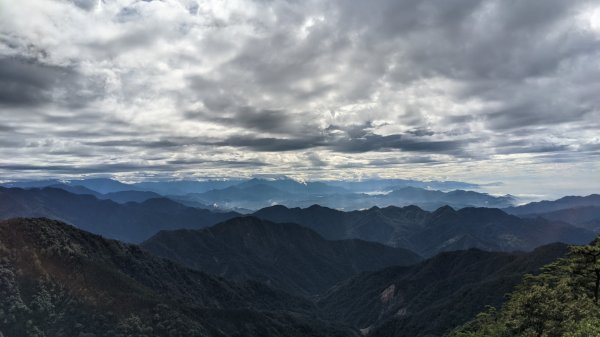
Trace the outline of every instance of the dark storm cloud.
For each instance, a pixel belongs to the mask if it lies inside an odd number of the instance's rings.
[[[332,149],[342,152],[353,153],[376,151],[395,150],[399,150],[407,152],[447,153],[451,153],[458,154],[462,152],[462,149],[466,142],[462,140],[436,140],[426,141],[411,139],[404,135],[398,134],[383,136],[375,134],[368,134],[359,138],[353,138],[339,141],[332,145]]]
[[[441,154],[447,154],[462,155],[469,140],[458,139],[454,140],[437,140],[427,136],[434,136],[433,132],[425,130],[411,130],[404,134],[381,135],[373,133],[373,124],[369,122],[361,125],[352,125],[345,127],[335,126],[333,125],[328,127],[327,131],[330,136],[327,142],[327,146],[333,150],[348,153],[358,153],[376,151],[382,151],[399,150],[405,152],[421,152]]]
[[[323,139],[298,139],[276,138],[267,138],[248,136],[232,136],[223,141],[212,143],[214,145],[224,146],[241,147],[261,152],[280,152],[291,151],[307,149],[319,146],[323,144]]]
[[[135,140],[108,140],[104,141],[97,141],[85,142],[82,144],[86,145],[104,147],[131,147],[151,149],[155,149],[168,148],[182,146],[183,144],[176,142],[168,140],[147,141]]]
[[[255,136],[232,136],[221,142],[216,143],[216,145],[248,148],[257,151],[275,152],[280,151],[291,151],[315,148],[319,147],[339,152],[348,153],[382,152],[397,150],[405,152],[417,152],[460,155],[464,154],[464,147],[472,140],[430,140],[422,138],[429,133],[420,133],[420,137],[414,137],[414,131],[408,134],[380,135],[374,133],[369,130],[370,124],[364,125],[352,125],[346,128],[341,128],[337,126],[330,126],[322,136],[291,139],[287,138],[270,138]]]
[[[298,133],[298,134],[315,131],[313,123],[309,120],[302,118],[302,114],[294,115],[284,110],[266,109],[257,109],[249,106],[233,107],[228,104],[223,104],[223,111],[205,112],[198,111],[186,113],[187,118],[198,119],[227,126],[237,126],[245,129],[277,134],[291,134]]]
[[[6,132],[13,131],[14,129],[14,128],[9,126],[0,124],[0,132]]]
[[[428,156],[410,156],[412,157],[400,158],[386,158],[373,160],[369,161],[368,165],[377,167],[382,166],[392,166],[406,164],[430,164],[441,163],[441,162],[432,158]]]
[[[70,112],[84,107],[102,94],[102,82],[94,82],[97,78],[85,79],[74,66],[61,66],[49,64],[36,58],[16,57],[0,57],[0,105],[11,108],[27,108],[44,107],[52,105],[60,107]],[[71,116],[68,121],[72,123],[80,117],[75,118]],[[51,114],[44,117],[51,118]]]
[[[167,161],[168,164],[175,165],[203,165],[212,166],[237,167],[252,167],[269,166],[269,164],[261,161],[255,160],[210,160],[192,159],[188,160],[184,159],[179,159],[177,160],[171,160]]]
[[[87,174],[113,172],[128,172],[149,170],[160,171],[169,170],[171,167],[166,167],[147,165],[141,165],[122,163],[116,164],[80,165],[82,166],[72,165],[57,165],[49,164],[45,165],[11,164],[0,164],[0,170],[15,171],[23,171],[27,172],[30,171],[47,172],[59,174]]]
[[[176,160],[169,161],[165,164],[156,163],[156,164],[111,163],[88,165],[59,165],[53,164],[41,165],[19,164],[0,164],[0,170],[9,171],[38,172],[49,172],[55,174],[80,175],[81,174],[98,174],[110,172],[116,173],[139,172],[173,172],[182,169],[192,168],[199,165],[209,167],[233,168],[240,167],[256,167],[267,166],[269,165],[261,161],[231,160],[217,160],[193,161]]]
[[[511,141],[500,141],[495,143],[496,153],[501,154],[526,153],[541,153],[564,152],[570,150],[570,146],[561,144],[556,144],[549,142],[540,142],[528,140],[513,140]]]
[[[65,81],[69,82],[76,75],[72,69],[41,64],[35,60],[14,57],[0,58],[0,104],[7,106],[34,106],[52,102],[52,91],[54,87]]]

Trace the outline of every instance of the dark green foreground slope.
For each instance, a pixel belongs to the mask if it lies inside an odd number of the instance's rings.
[[[145,242],[141,246],[155,255],[171,259],[191,268],[222,276],[231,280],[256,280],[291,293],[310,296],[320,294],[339,282],[364,271],[375,271],[389,266],[410,265],[418,262],[422,259],[413,252],[400,248],[393,248],[377,243],[358,240],[346,240],[332,241],[323,239],[319,234],[307,228],[293,224],[280,224],[252,217],[240,217],[229,220],[206,229],[192,230],[162,231]]]
[[[0,222],[0,332],[6,337],[111,336],[157,336],[355,336],[352,330],[332,326],[311,316],[314,308],[312,303],[269,288],[259,283],[232,283],[220,278],[184,268],[172,262],[152,256],[134,245],[128,245],[85,232],[59,222],[46,219],[14,219]]]
[[[490,308],[480,313],[475,319],[452,332],[449,337],[595,337],[600,336],[600,301],[598,292],[600,287],[600,240],[596,239],[590,246],[572,247],[568,256],[546,266],[541,274],[534,276],[527,276],[510,296],[510,300],[504,304],[500,311]]]
[[[391,267],[375,272],[361,274],[338,285],[325,295],[318,303],[324,316],[328,319],[342,321],[361,329],[370,336],[402,337],[441,336],[457,326],[469,320],[488,305],[499,306],[505,301],[505,294],[510,293],[526,273],[536,272],[539,268],[566,254],[567,248],[564,244],[551,244],[526,253],[487,252],[475,249],[443,253],[413,266],[403,267]]]

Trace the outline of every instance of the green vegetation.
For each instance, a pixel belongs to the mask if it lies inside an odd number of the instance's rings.
[[[59,222],[46,219],[15,219],[0,222],[0,337],[170,337],[197,336],[216,337],[261,336],[309,337],[355,336],[354,331],[345,327],[324,322],[313,316],[314,305],[306,300],[286,294],[255,282],[232,282],[182,267],[172,262],[152,256],[136,246],[102,238]]]
[[[489,308],[480,314],[473,320],[450,333],[448,337],[510,337],[514,336],[531,337],[589,337],[600,336],[600,305],[599,301],[600,275],[600,237],[589,245],[572,247],[567,257],[560,259],[544,268],[541,274],[535,276],[527,275],[521,285],[518,286],[509,299],[499,311]]]

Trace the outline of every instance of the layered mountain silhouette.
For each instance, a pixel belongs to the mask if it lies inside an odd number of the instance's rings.
[[[413,251],[422,256],[432,256],[439,252],[477,247],[486,250],[510,251],[515,250],[530,250],[540,245],[557,241],[576,244],[589,242],[593,237],[593,232],[558,221],[551,221],[539,217],[523,219],[493,208],[467,208],[456,210],[446,206],[430,213],[415,206],[382,208],[374,207],[367,210],[344,212],[316,205],[306,208],[289,208],[282,206],[269,207],[253,213],[256,217],[275,222],[294,223],[310,228],[329,240],[358,239],[376,242]],[[112,238],[134,243],[144,241],[161,230],[204,228],[241,215],[235,212],[218,212],[186,206],[166,198],[149,199],[142,202],[130,202],[122,204],[109,200],[101,200],[91,195],[73,194],[61,189],[51,188],[36,189],[0,188],[0,219],[15,217],[46,217],[71,223],[85,230]]]
[[[2,183],[3,187],[32,188],[41,188],[50,187],[61,188],[76,194],[89,194],[101,199],[108,199],[122,203],[130,201],[141,202],[160,195],[190,206],[210,209],[231,210],[255,210],[277,204],[281,204],[290,207],[307,207],[313,204],[318,204],[332,208],[348,210],[362,209],[374,206],[383,207],[393,205],[416,205],[428,210],[434,210],[444,205],[449,205],[455,208],[472,207],[508,207],[513,205],[516,199],[511,196],[494,196],[484,193],[460,189],[478,188],[476,184],[448,181],[424,181],[393,179],[377,179],[361,181],[341,181],[309,182],[299,181],[285,177],[263,178],[193,181],[174,181],[127,183],[105,178],[94,178],[64,181],[58,180],[23,181]]]
[[[200,230],[188,230],[162,231],[142,244],[143,248],[156,255],[171,259],[189,267],[235,280],[256,280],[293,293],[311,296],[319,294],[339,282],[363,271],[371,271],[394,265],[406,265],[413,264],[421,260],[419,256],[405,249],[388,247],[377,243],[355,240],[328,241],[312,230],[293,224],[280,224],[252,217],[242,217],[232,219],[209,228]]]
[[[323,182],[329,185],[343,188],[350,191],[355,192],[362,193],[374,191],[389,191],[407,187],[415,187],[425,189],[429,189],[447,191],[461,189],[475,189],[480,187],[479,185],[470,183],[455,181],[423,181],[407,179],[364,179],[366,180],[354,181],[332,180]]]
[[[579,207],[559,210],[551,212],[528,215],[530,217],[540,217],[554,221],[562,221],[570,223],[576,226],[588,229],[596,233],[600,233],[600,206],[585,206],[583,207]]]
[[[498,307],[503,303],[506,295],[521,281],[523,274],[535,272],[541,267],[563,256],[567,251],[567,246],[560,244],[553,244],[536,249],[529,253],[513,253],[487,252],[475,249],[443,253],[416,265],[405,267],[390,267],[377,272],[365,273],[340,283],[321,298],[318,304],[325,318],[341,321],[359,328],[366,335],[376,337],[409,337],[442,336],[451,329],[465,322],[489,305]]]
[[[423,208],[433,210],[445,205],[450,205],[456,208],[460,208],[472,206],[485,207],[507,207],[513,204],[515,200],[510,196],[492,196],[488,194],[472,191],[458,190],[446,192],[415,187],[403,187],[388,191],[370,194],[350,192],[340,187],[329,186],[323,183],[308,183],[304,184],[291,180],[278,180],[274,181],[254,179],[247,182],[221,189],[216,189],[201,193],[194,193],[178,197],[182,200],[187,200],[210,205],[218,205],[222,208],[229,209],[234,208],[257,209],[276,204],[285,205],[291,207],[307,207],[313,204],[317,204],[338,209],[352,210],[375,206],[404,205],[417,205]]]
[[[600,232],[600,195],[596,194],[585,196],[568,196],[552,201],[547,201],[535,202],[520,206],[504,209],[509,213],[517,215],[522,217],[533,218],[539,217],[553,221],[563,221],[592,231],[596,233]]]
[[[6,219],[14,217],[46,217],[67,222],[87,231],[108,237],[134,243],[143,241],[161,230],[169,229],[192,228],[196,229],[206,227],[240,215],[234,212],[220,213],[202,209],[185,206],[165,198],[149,199],[141,203],[131,202],[122,204],[109,200],[101,200],[91,195],[82,195],[70,193],[64,190],[54,188],[32,189],[0,188],[0,219]]]
[[[314,205],[308,208],[289,208],[282,206],[275,206],[256,211],[254,216],[276,222],[295,223],[311,228],[327,239],[334,240],[355,238],[383,243],[391,246],[405,248],[424,256],[432,256],[440,252],[473,248],[497,251],[532,250],[538,246],[558,241],[575,244],[584,244],[595,238],[592,232],[563,222],[551,221],[541,218],[525,219],[510,215],[498,209],[488,208],[465,208],[457,210],[447,206],[442,207],[433,212],[425,211],[416,206],[400,207],[373,208],[360,211],[344,212]]]
[[[172,262],[152,256],[137,246],[125,244],[85,232],[60,222],[46,219],[15,219],[0,222],[0,331],[3,335],[13,337],[48,336],[219,336],[356,336],[352,330],[323,322],[310,313],[316,311],[313,304],[299,297],[291,296],[256,282],[237,283],[182,267]]]
[[[106,193],[104,194],[80,185],[60,184],[55,184],[46,187],[62,189],[71,193],[86,195],[92,195],[99,199],[106,200],[111,200],[118,203],[137,202],[143,202],[150,199],[158,198],[162,198],[161,194],[147,191],[130,190]]]
[[[551,212],[573,208],[587,207],[589,206],[600,207],[600,194],[592,194],[587,196],[568,196],[552,201],[545,200],[538,202],[534,202],[519,206],[506,208],[505,212],[516,215],[532,215]]]

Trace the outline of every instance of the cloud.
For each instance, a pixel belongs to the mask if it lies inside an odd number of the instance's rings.
[[[75,71],[67,67],[54,66],[40,63],[36,60],[17,57],[4,57],[0,59],[0,105],[7,106],[16,106],[29,107],[38,105],[54,103],[59,99],[70,100],[65,97],[56,97],[56,93],[60,90],[67,91],[72,89],[73,82],[77,75]]]
[[[569,158],[574,166],[590,169],[587,163],[598,160],[597,135],[600,128],[600,43],[600,25],[596,21],[597,1],[532,0],[528,1],[479,0],[433,1],[384,0],[284,1],[194,1],[74,0],[70,1],[22,0],[19,4],[3,1],[0,16],[0,116],[0,152],[6,175],[20,175],[47,166],[50,174],[83,174],[96,171],[169,174],[199,174],[199,170],[238,175],[259,168],[263,174],[291,173],[302,162],[301,174],[319,176],[352,175],[457,175],[471,163],[489,174],[497,173],[497,163],[510,159],[512,172]],[[445,174],[426,165],[444,165]]]

